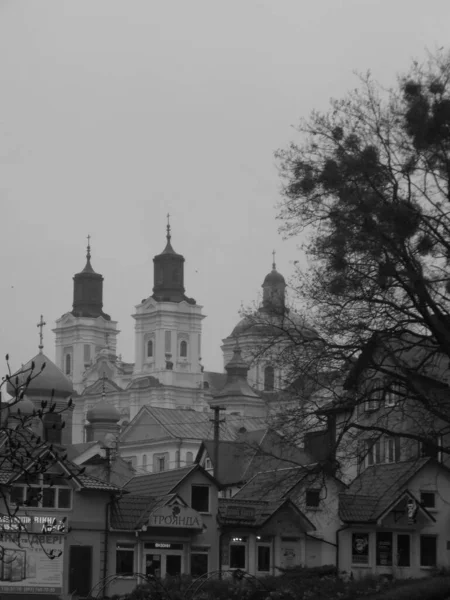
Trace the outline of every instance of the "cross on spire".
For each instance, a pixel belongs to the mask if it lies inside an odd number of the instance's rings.
[[[171,214],[167,213],[167,240],[169,243],[171,238],[170,229],[170,215]]]
[[[40,344],[39,342],[39,349],[40,353],[42,353],[43,347],[43,328],[46,324],[43,319],[43,314],[42,316],[41,314],[39,324],[38,322],[37,326],[40,330],[39,335]]]
[[[86,256],[89,261],[91,257],[90,249],[91,251],[90,245],[90,241],[91,237],[88,233],[87,240],[88,241],[87,248],[87,254]]]
[[[273,250],[272,254],[273,258],[272,269],[275,270],[276,270],[275,255],[275,250]]]

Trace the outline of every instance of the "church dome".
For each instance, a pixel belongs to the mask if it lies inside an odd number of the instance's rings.
[[[108,403],[104,400],[102,400],[98,403],[87,412],[86,419],[91,423],[117,423],[121,418],[119,411],[112,405]]]
[[[73,387],[72,383],[63,373],[47,356],[41,352],[23,366],[17,376],[19,380],[19,386],[25,384],[27,378],[31,372],[32,363],[34,363],[33,376],[34,377],[27,387],[26,392],[27,396],[47,397],[49,400],[53,389],[55,397],[64,398],[70,396],[73,392]],[[7,390],[9,394],[14,395],[14,389],[12,385],[8,383]],[[45,362],[45,367],[41,372],[42,366]],[[10,379],[14,380],[15,376]]]
[[[285,314],[268,317],[266,313],[259,311],[252,315],[247,315],[240,320],[233,330],[230,336],[235,338],[240,336],[257,337],[281,337],[289,333],[290,336],[300,336],[304,339],[312,339],[317,338],[317,333],[314,329],[307,325],[301,316],[286,309]]]
[[[274,285],[281,284],[286,285],[284,277],[274,268],[271,272],[267,274],[265,278],[263,283],[263,287],[266,285]]]
[[[21,416],[31,416],[35,410],[35,407],[32,401],[25,395],[20,401],[13,404],[9,409],[9,415],[14,416],[18,415],[20,409]]]

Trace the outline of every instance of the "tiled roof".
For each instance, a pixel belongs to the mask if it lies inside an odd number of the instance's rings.
[[[130,493],[130,494],[157,498],[172,493],[180,482],[192,471],[198,468],[197,464],[186,467],[177,469],[173,469],[157,473],[152,473],[134,477],[125,485],[124,489]]]
[[[111,506],[111,511],[110,524],[113,529],[128,530],[128,531],[137,529],[147,521],[150,513],[160,506],[165,504],[172,499],[175,495],[172,494],[159,498],[144,496],[125,496]]]
[[[124,444],[128,443],[126,440],[128,434],[133,428],[134,424],[142,415],[141,411],[145,411],[150,415],[164,428],[167,433],[165,437],[202,440],[207,439],[213,439],[213,434],[212,413],[208,412],[206,413],[190,410],[172,409],[144,406],[141,410],[127,427],[123,434]],[[223,420],[220,429],[220,440],[234,441],[238,434],[239,430],[243,428],[248,431],[260,430],[266,426],[266,420],[262,418],[248,418],[231,415],[227,415]]]
[[[413,476],[429,462],[431,458],[421,458],[413,461],[375,465],[367,468],[352,482],[346,492],[339,495],[339,514],[341,519],[346,522],[366,522],[375,521],[406,489],[407,484]]]
[[[221,485],[228,485],[241,483],[244,479],[244,475],[253,457],[255,450],[244,443],[240,442],[224,441],[220,441],[218,450],[219,458],[219,471],[217,475],[217,479]],[[207,440],[203,442],[205,449],[214,465],[215,445],[213,441]]]
[[[95,441],[90,441],[92,442],[74,444],[67,446],[66,450],[69,460],[72,460],[84,453],[84,452],[99,443]]]
[[[250,479],[248,483],[239,490],[235,496],[236,499],[263,499],[271,501],[286,497],[293,488],[302,481],[310,476],[311,471],[304,467],[295,467],[291,468],[282,468],[258,473]]]
[[[92,476],[84,474],[78,475],[74,474],[75,478],[79,481],[83,489],[93,490],[108,491],[120,491],[119,487],[111,483],[107,483],[107,482]]]

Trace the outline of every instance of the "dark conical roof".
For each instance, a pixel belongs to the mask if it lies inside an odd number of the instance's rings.
[[[81,317],[96,318],[101,316],[106,320],[111,320],[110,316],[103,312],[103,276],[95,272],[91,264],[90,244],[87,245],[86,264],[83,270],[74,276],[73,310],[70,313],[76,317]]]
[[[232,358],[225,367],[227,374],[227,379],[224,386],[215,397],[215,399],[222,398],[226,398],[232,396],[243,396],[257,399],[261,398],[253,390],[248,383],[247,377],[249,369],[249,366],[242,356],[240,347],[236,344]]]

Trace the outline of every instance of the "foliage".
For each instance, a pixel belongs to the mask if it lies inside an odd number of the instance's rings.
[[[445,600],[449,597],[450,583],[450,577],[440,577],[413,582],[407,584],[393,589],[384,591],[383,594],[373,596],[373,600]]]

